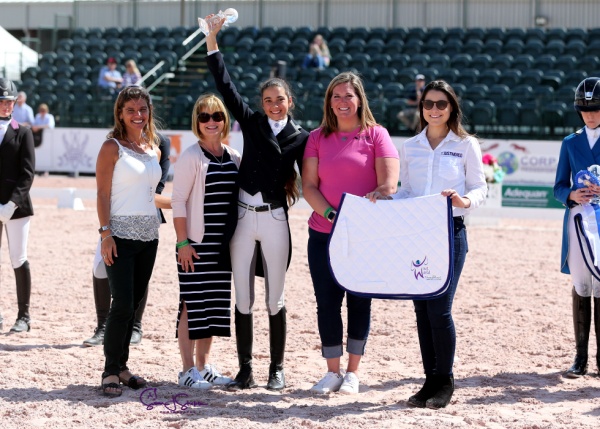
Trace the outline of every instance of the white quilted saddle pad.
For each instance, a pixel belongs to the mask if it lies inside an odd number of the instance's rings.
[[[339,286],[353,294],[375,298],[412,299],[426,299],[440,296],[446,291],[453,277],[453,222],[450,198],[438,195],[396,200],[381,200],[374,204],[365,198],[344,193],[329,241],[329,259],[330,269]]]
[[[583,255],[584,260],[588,269],[596,279],[600,281],[599,257],[600,249],[600,238],[598,225],[599,221],[600,207],[590,204],[576,206],[571,209],[575,213],[574,218],[578,241]]]

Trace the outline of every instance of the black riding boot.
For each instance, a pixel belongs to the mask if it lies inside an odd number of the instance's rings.
[[[270,336],[270,347],[271,361],[269,371],[269,377],[267,385],[267,389],[276,391],[281,390],[285,387],[285,378],[283,366],[285,345],[286,341],[286,310],[284,306],[276,315],[269,316]]]
[[[139,304],[135,312],[133,328],[132,335],[130,342],[131,345],[136,345],[141,343],[142,337],[142,319],[144,311],[146,306],[149,288],[146,288],[146,291]]]
[[[30,329],[30,320],[29,309],[31,290],[31,278],[29,264],[27,260],[18,268],[14,269],[16,282],[16,286],[18,309],[18,316],[16,322],[10,330],[12,332],[28,332]]]
[[[576,356],[573,365],[567,371],[565,376],[571,378],[577,378],[586,374],[588,366],[588,344],[591,325],[591,297],[583,297],[579,296],[573,287],[572,298],[573,296],[573,316],[576,347]]]
[[[426,374],[425,382],[422,388],[413,396],[409,397],[408,401],[408,405],[421,408],[425,408],[427,400],[429,399],[436,393],[437,387],[434,382],[434,376],[432,375]]]
[[[235,327],[237,351],[240,369],[234,380],[226,386],[230,390],[238,390],[252,388],[256,387],[257,385],[253,378],[252,365],[253,331],[253,314],[241,314],[236,307],[235,310]]]
[[[447,406],[452,398],[455,386],[454,383],[454,379],[452,375],[448,376],[434,375],[434,383],[438,389],[435,393],[431,398],[426,401],[426,408],[436,409],[443,408]]]
[[[97,346],[102,345],[104,340],[105,326],[110,308],[111,296],[108,278],[98,278],[93,275],[93,287],[94,299],[97,317],[97,325],[94,334],[91,338],[84,340],[83,344],[86,346]]]
[[[594,322],[596,338],[597,349],[596,354],[596,358],[598,373],[600,376],[600,298],[594,298]]]

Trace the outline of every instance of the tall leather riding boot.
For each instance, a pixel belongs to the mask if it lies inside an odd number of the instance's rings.
[[[596,354],[596,358],[598,373],[600,376],[600,298],[594,298],[594,322],[596,339],[597,349]]]
[[[570,378],[577,378],[586,374],[588,365],[588,346],[591,323],[591,297],[580,297],[573,288],[572,296],[573,300],[573,316],[576,347],[576,356],[573,365],[567,371],[565,375]]]
[[[97,317],[97,326],[94,332],[94,335],[88,339],[84,340],[83,344],[86,346],[98,346],[103,344],[104,338],[105,326],[110,308],[111,296],[108,278],[98,278],[93,275],[93,287],[94,299]]]
[[[252,388],[256,387],[257,385],[253,378],[252,367],[253,331],[253,314],[243,314],[235,307],[235,322],[236,344],[240,369],[234,380],[226,386],[230,390],[238,390]]]
[[[14,269],[15,276],[18,308],[18,314],[16,322],[10,330],[12,332],[26,332],[30,330],[30,318],[29,309],[31,290],[31,280],[30,269],[28,261],[26,261],[18,268]]]
[[[143,315],[147,302],[149,288],[146,288],[146,291],[139,304],[135,312],[134,317],[134,321],[132,335],[130,342],[131,345],[136,345],[141,343],[142,337],[142,321]]]
[[[283,364],[286,339],[286,310],[284,306],[276,315],[269,316],[270,336],[270,347],[271,361],[269,369],[269,377],[267,385],[267,389],[276,391],[281,390],[285,387],[285,378]]]

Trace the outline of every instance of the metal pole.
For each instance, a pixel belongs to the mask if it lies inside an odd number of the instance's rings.
[[[181,0],[180,3],[180,25],[183,26],[185,25],[185,0]]]

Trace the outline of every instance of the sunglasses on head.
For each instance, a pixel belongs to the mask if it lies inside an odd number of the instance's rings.
[[[446,109],[449,103],[448,101],[444,100],[433,101],[431,100],[423,100],[422,102],[424,110],[431,110],[435,104],[439,110],[443,110]]]
[[[220,112],[215,112],[211,114],[204,112],[203,112],[198,115],[198,119],[200,123],[205,123],[209,122],[211,118],[216,122],[221,122],[225,120],[225,114],[226,113],[218,111]]]

